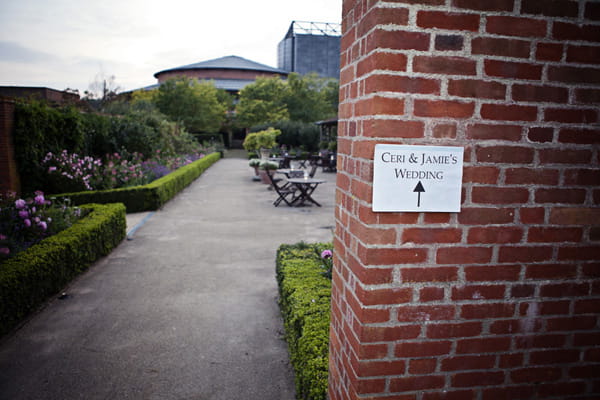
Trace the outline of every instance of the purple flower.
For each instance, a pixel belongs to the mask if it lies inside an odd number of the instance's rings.
[[[26,204],[25,200],[21,199],[19,199],[15,201],[15,206],[17,209],[21,209],[25,208]]]
[[[29,219],[25,219],[23,222],[26,227],[31,227],[31,220]]]
[[[48,168],[48,172],[52,172],[56,171],[57,168],[55,166],[51,166]]]
[[[38,225],[44,232],[47,228],[47,223],[44,221],[40,221]]]
[[[22,219],[27,219],[29,216],[29,212],[26,210],[22,210],[18,212],[19,217]]]
[[[4,254],[6,255],[10,254],[10,249],[6,247],[0,247],[0,254]]]
[[[328,249],[324,250],[323,250],[321,254],[321,258],[326,259],[332,258],[332,251]]]
[[[6,240],[7,238],[8,237],[2,234],[0,234],[0,240]]]
[[[34,199],[35,204],[40,205],[44,205],[45,203],[45,199],[43,195],[44,194],[39,194],[41,195],[37,195]]]

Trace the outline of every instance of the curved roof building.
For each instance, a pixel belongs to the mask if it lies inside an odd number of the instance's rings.
[[[224,57],[168,69],[155,73],[154,77],[158,79],[158,85],[171,78],[182,77],[194,78],[200,80],[209,80],[213,81],[216,87],[231,92],[236,93],[259,77],[287,77],[289,72],[262,64],[240,57],[231,55]]]

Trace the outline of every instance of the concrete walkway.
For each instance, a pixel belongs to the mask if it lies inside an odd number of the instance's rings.
[[[328,182],[317,189],[314,196],[324,207],[290,208],[284,205],[276,208],[271,205],[276,195],[264,185],[251,180],[252,172],[244,158],[225,158],[217,163],[158,212],[127,216],[131,240],[124,241],[107,257],[98,262],[66,288],[68,298],[52,300],[23,326],[0,343],[0,399],[93,399],[294,400],[294,383],[277,302],[277,287],[274,270],[276,249],[282,243],[330,241],[333,235],[335,174],[317,172]]]

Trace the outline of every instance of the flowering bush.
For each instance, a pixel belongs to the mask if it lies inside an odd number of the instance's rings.
[[[92,157],[81,157],[77,154],[69,154],[67,150],[63,150],[60,154],[47,153],[42,163],[47,169],[48,174],[52,181],[52,186],[60,189],[60,191],[74,191],[93,190],[98,187],[102,180],[102,174],[100,168],[102,164],[101,160],[95,159]]]
[[[108,189],[122,187],[134,186],[147,183],[149,180],[145,177],[142,164],[142,154],[134,152],[127,158],[117,153],[111,155],[107,155],[104,165],[103,175],[104,179],[102,189]]]
[[[80,209],[68,207],[63,204],[54,204],[45,198],[42,192],[36,190],[34,199],[17,199],[15,193],[9,193],[6,197],[0,196],[0,261],[8,258],[19,252],[24,250],[43,239],[71,226],[81,215]]]
[[[322,275],[330,279],[332,278],[333,256],[332,250],[326,249],[320,253],[320,257],[322,261],[323,264],[321,266],[324,270],[322,273]]]

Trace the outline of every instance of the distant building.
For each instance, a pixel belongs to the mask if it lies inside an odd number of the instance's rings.
[[[12,86],[0,86],[0,97],[12,98],[29,99],[41,100],[60,105],[65,104],[73,104],[79,102],[80,98],[78,94],[66,91],[62,91],[45,87],[34,87]]]
[[[214,82],[215,86],[219,89],[223,89],[233,94],[236,94],[247,85],[254,82],[259,77],[277,77],[286,78],[288,74],[286,71],[255,62],[241,57],[231,55],[215,59],[163,70],[154,74],[154,77],[158,79],[158,84],[144,89],[156,88],[162,83],[171,78],[184,77],[197,79],[201,81],[205,80]]]
[[[341,29],[340,24],[330,23],[325,23],[293,21],[285,37],[278,45],[278,68],[290,72],[296,72],[300,74],[315,72],[320,76],[339,79],[339,72]]]

